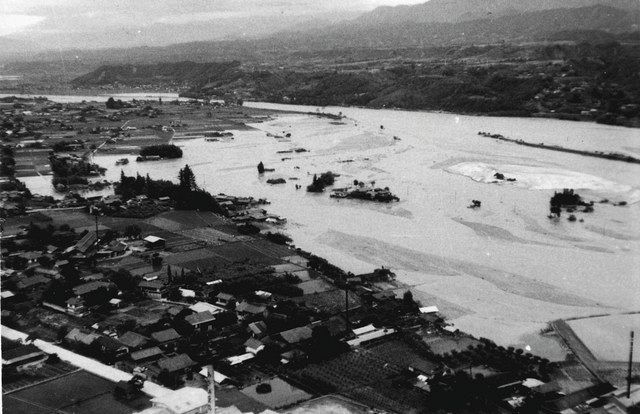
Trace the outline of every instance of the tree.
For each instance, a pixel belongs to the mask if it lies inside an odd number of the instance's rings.
[[[185,167],[179,171],[179,183],[180,188],[185,189],[192,191],[197,190],[198,188],[195,177],[194,173],[188,165],[185,165]]]
[[[257,167],[259,174],[263,174],[265,171],[264,164],[260,161]]]
[[[135,238],[139,237],[141,233],[141,229],[139,226],[135,225],[132,224],[127,226],[124,231],[124,236],[130,238]]]

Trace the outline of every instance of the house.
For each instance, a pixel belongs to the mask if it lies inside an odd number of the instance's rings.
[[[285,341],[289,344],[296,344],[302,341],[306,340],[311,339],[312,335],[312,329],[306,325],[302,327],[295,328],[285,331],[281,332],[280,335],[284,341]]]
[[[244,319],[263,315],[267,307],[264,305],[255,305],[245,301],[243,301],[237,305],[235,310],[237,314],[239,319]]]
[[[35,275],[37,276],[27,277],[23,278],[17,282],[16,287],[21,291],[32,291],[40,288],[49,283],[51,281],[47,277],[40,275]]]
[[[166,350],[169,349],[174,349],[178,341],[182,338],[180,334],[173,328],[151,333],[151,338],[159,344],[159,346]]]
[[[139,287],[146,296],[152,299],[161,299],[165,292],[165,283],[159,280],[154,280],[148,281],[144,280],[139,283]]]
[[[216,295],[216,304],[220,306],[226,307],[233,306],[234,303],[235,305],[235,298],[233,295],[221,292]]]
[[[72,247],[71,251],[75,251],[85,256],[89,250],[97,244],[97,235],[94,231],[90,231],[85,235]]]
[[[159,249],[164,248],[166,244],[166,240],[157,236],[149,235],[143,239],[147,248],[152,249]]]
[[[132,331],[128,331],[116,339],[130,350],[130,351],[137,350],[142,348],[149,342],[149,338]]]
[[[76,297],[72,297],[66,301],[67,312],[74,315],[79,317],[83,316],[87,309],[86,308],[84,300],[81,298]]]
[[[161,396],[151,399],[152,407],[137,414],[203,414],[209,412],[209,394],[205,389],[190,387],[184,387],[180,389]]]
[[[65,336],[64,341],[72,345],[79,346],[77,345],[84,346],[90,346],[96,340],[100,337],[98,334],[87,332],[82,331],[78,328],[74,328]]]
[[[190,306],[189,309],[196,313],[198,313],[208,311],[212,313],[212,314],[216,314],[223,311],[224,310],[214,305],[210,304],[206,302],[196,302],[196,303]]]
[[[256,338],[260,338],[264,337],[267,333],[267,327],[265,322],[263,321],[257,321],[249,324],[247,329],[252,336]]]
[[[215,317],[212,313],[208,311],[196,313],[186,316],[185,320],[196,332],[200,332],[209,331],[213,329],[213,325],[215,322]]]
[[[103,357],[110,360],[116,360],[121,359],[129,353],[129,349],[123,344],[119,341],[115,339],[108,336],[100,336],[96,341],[99,347]]]
[[[96,281],[85,283],[72,288],[73,293],[78,297],[82,297],[86,295],[99,289],[103,288],[109,290],[115,286],[110,282]]]
[[[190,368],[196,366],[196,362],[193,361],[188,355],[184,354],[180,354],[175,356],[162,359],[157,362],[158,367],[162,370],[166,370],[168,372],[172,374],[181,374],[186,372]]]
[[[3,340],[2,345],[2,364],[3,372],[11,371],[14,372],[20,372],[37,367],[42,366],[49,356],[33,344],[10,346],[6,346],[7,342]]]
[[[260,341],[260,340],[253,338],[249,338],[248,340],[244,342],[244,344],[246,352],[251,353],[255,355],[256,354],[265,348],[265,344]]]
[[[130,353],[130,357],[132,361],[136,364],[140,364],[158,360],[163,356],[163,351],[158,347],[153,347],[135,351]]]

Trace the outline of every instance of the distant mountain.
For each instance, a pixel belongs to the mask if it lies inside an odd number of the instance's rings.
[[[459,21],[455,23],[429,22],[420,21],[425,18],[411,14],[404,15],[408,20],[398,22],[399,14],[394,14],[391,22],[373,21],[365,16],[350,23],[341,24],[321,31],[283,35],[275,40],[286,44],[290,47],[325,49],[340,47],[412,47],[459,44],[484,44],[500,42],[514,42],[531,41],[548,38],[552,33],[563,31],[600,31],[608,33],[620,33],[637,31],[640,25],[640,8],[632,9],[624,9],[600,5],[585,7],[555,9],[486,17],[481,19]],[[414,12],[422,10],[418,7]]]
[[[408,22],[423,23],[450,23],[487,18],[491,16],[496,17],[546,10],[587,7],[597,5],[618,8],[624,10],[640,10],[640,2],[636,0],[431,0],[424,3],[410,6],[380,7],[363,15],[354,21],[355,25],[362,24],[366,25],[377,24],[395,24]]]
[[[240,62],[235,61],[229,62],[220,62],[198,63],[187,61],[182,62],[154,64],[148,65],[105,65],[87,74],[74,79],[73,83],[77,85],[90,86],[119,83],[127,85],[152,84],[165,84],[169,83],[178,84],[188,83],[190,85],[204,86],[214,80],[223,79],[227,82],[242,76],[240,69]]]
[[[543,40],[559,40],[600,42],[615,39],[623,33],[632,33],[640,31],[640,0],[433,0],[420,5],[379,8],[351,21],[335,23],[322,28],[293,29],[260,39],[181,43],[160,47],[145,47],[58,51],[29,54],[22,60],[43,61],[73,61],[83,65],[95,67],[110,63],[148,63],[168,61],[178,62],[186,60],[200,62],[240,60],[245,64],[277,64],[288,56],[349,48],[372,49],[425,48],[435,46],[529,42]],[[586,4],[588,7],[573,7]]]
[[[17,58],[28,58],[38,51],[43,49],[35,43],[23,40],[20,40],[7,37],[0,37],[0,58],[8,58],[12,59]]]

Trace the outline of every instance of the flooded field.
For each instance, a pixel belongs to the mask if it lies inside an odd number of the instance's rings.
[[[353,272],[368,272],[379,266],[389,267],[416,290],[415,297],[425,305],[437,305],[459,329],[506,344],[530,345],[531,351],[557,358],[561,351],[533,337],[552,319],[636,310],[640,288],[640,211],[640,166],[632,164],[520,146],[476,135],[481,130],[533,142],[543,142],[572,148],[640,154],[638,130],[592,124],[542,119],[477,117],[448,114],[350,108],[322,108],[326,111],[348,116],[342,122],[310,115],[283,115],[272,121],[253,125],[255,130],[233,131],[236,139],[210,143],[201,138],[175,140],[184,151],[183,159],[140,163],[131,155],[129,165],[115,167],[115,161],[124,155],[96,155],[93,161],[108,168],[106,179],[117,180],[121,172],[147,174],[154,178],[177,179],[178,170],[187,163],[193,168],[200,186],[212,192],[268,198],[268,211],[288,219],[282,230],[291,236],[297,246],[325,257],[337,265]],[[400,202],[387,204],[329,198],[328,192],[314,195],[303,190],[315,174],[330,170],[339,174],[334,187],[342,187],[356,181],[375,182],[376,187],[387,187],[400,198]],[[574,213],[584,221],[568,222],[566,213],[557,221],[547,218],[552,192],[565,187],[574,188],[584,199],[596,201],[594,213]],[[246,103],[257,107],[315,112],[317,108],[255,103]],[[259,176],[256,167],[260,161],[276,171]],[[491,179],[497,171],[517,181],[500,181]],[[286,184],[269,185],[267,179],[285,178]],[[473,199],[482,201],[481,208],[468,208]],[[307,152],[281,152],[303,147]],[[627,201],[627,206],[614,206],[612,202]]]

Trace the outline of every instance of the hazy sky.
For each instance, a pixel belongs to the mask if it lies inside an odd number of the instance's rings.
[[[276,31],[301,28],[320,24],[324,22],[352,18],[363,12],[382,5],[416,4],[426,0],[0,0],[0,35],[32,42],[46,48],[95,47],[167,44],[184,41],[263,36]]]

